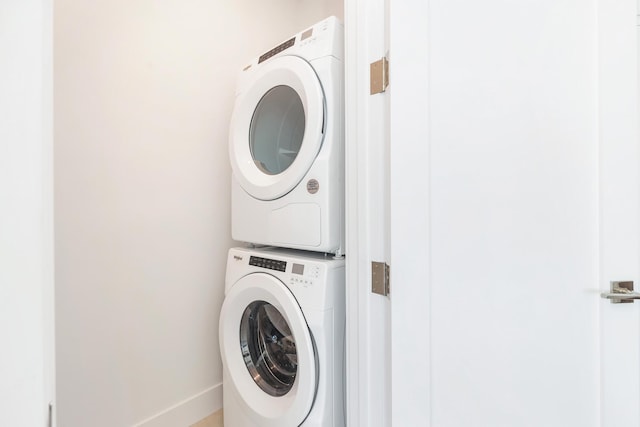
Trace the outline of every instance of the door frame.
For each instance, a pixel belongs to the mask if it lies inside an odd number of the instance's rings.
[[[371,293],[371,261],[389,263],[389,145],[389,93],[369,95],[369,64],[385,56],[388,51],[388,0],[345,0],[345,104],[346,252],[346,383],[346,413],[347,425],[354,426],[381,427],[391,425],[391,363],[390,298]]]
[[[2,392],[11,393],[11,399],[5,400],[1,420],[12,425],[18,425],[35,422],[39,425],[55,425],[54,407],[55,398],[54,282],[53,167],[53,0],[9,1],[0,7],[0,20],[7,34],[1,44],[3,66],[0,70],[4,88],[12,88],[0,103],[0,110],[11,113],[2,117],[8,119],[0,124],[3,152],[9,154],[0,167],[0,174],[3,182],[0,186],[0,199],[11,204],[7,214],[0,215],[0,228],[5,232],[0,243],[0,252],[7,251],[13,255],[0,262],[4,281],[0,286],[7,298],[0,302],[4,316],[3,332],[4,344],[9,350],[4,366],[14,374],[6,379]]]

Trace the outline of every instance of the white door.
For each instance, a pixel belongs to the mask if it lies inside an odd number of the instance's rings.
[[[637,131],[636,0],[602,1],[566,0],[505,1],[439,0],[404,2],[391,0],[390,16],[391,58],[391,205],[392,425],[397,426],[469,427],[640,426],[640,304],[612,304],[599,296],[615,280],[631,280],[640,289],[638,144]]]

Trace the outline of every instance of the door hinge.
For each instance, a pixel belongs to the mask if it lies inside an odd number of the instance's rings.
[[[381,93],[385,91],[389,84],[389,62],[386,57],[381,58],[381,59],[370,64],[370,95]]]
[[[372,293],[379,294],[379,295],[388,296],[390,291],[390,269],[389,265],[384,262],[378,262],[372,261]]]
[[[48,405],[48,427],[53,427],[53,404],[50,402]]]

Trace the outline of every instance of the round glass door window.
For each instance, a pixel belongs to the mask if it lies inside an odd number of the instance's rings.
[[[254,301],[245,310],[242,317],[240,327],[240,345],[245,364],[251,376],[259,387],[268,394],[275,397],[282,396],[289,392],[293,386],[296,376],[298,365],[295,339],[287,322],[279,311],[272,305],[264,301]]]
[[[305,114],[302,102],[296,91],[287,85],[280,85],[274,87],[265,94],[258,103],[251,120],[249,140],[251,154],[257,167],[266,174],[275,175],[285,171],[293,162],[297,156],[303,140],[305,128]]]

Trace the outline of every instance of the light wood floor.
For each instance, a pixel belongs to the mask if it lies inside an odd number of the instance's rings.
[[[223,427],[223,410],[221,409],[190,427]]]

